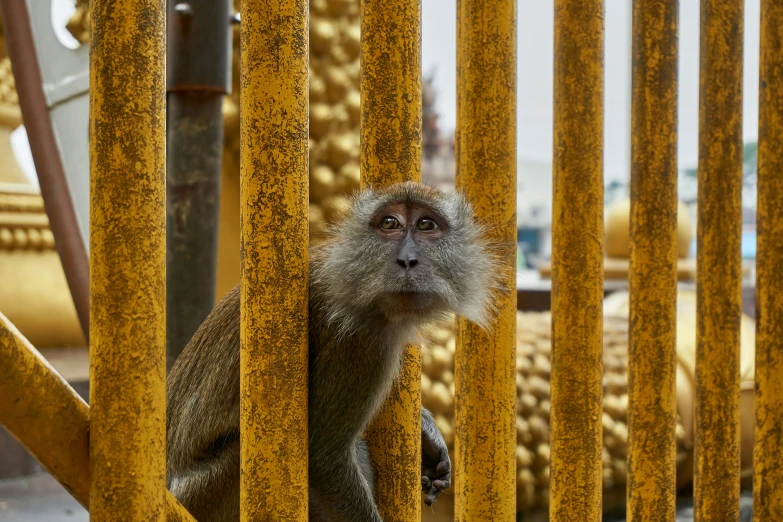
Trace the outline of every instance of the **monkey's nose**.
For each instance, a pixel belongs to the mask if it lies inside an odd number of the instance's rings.
[[[404,269],[408,270],[414,268],[418,264],[418,260],[412,256],[407,256],[405,257],[398,257],[397,264]]]

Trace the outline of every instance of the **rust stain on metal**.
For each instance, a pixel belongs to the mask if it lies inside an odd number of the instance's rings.
[[[90,459],[89,440],[90,410],[88,406],[6,317],[0,314],[0,422],[65,488],[84,508],[89,509],[90,493]],[[169,492],[165,491],[165,509],[167,522],[196,522]]]
[[[694,494],[696,519],[702,521],[739,521],[740,461],[739,400],[740,386],[741,250],[741,197],[743,170],[742,113],[743,0],[701,0],[701,33],[698,184],[699,194],[697,244],[697,303],[698,311],[697,334],[695,424],[695,475]]]
[[[602,514],[602,335],[603,311],[603,86],[604,0],[555,0],[554,146],[553,190],[552,301],[551,452],[550,521],[600,522]]]
[[[390,0],[383,2],[361,2],[361,114],[360,131],[361,153],[361,173],[363,186],[381,187],[408,180],[421,181],[422,98],[421,67],[421,0]]]
[[[627,517],[630,522],[669,522],[676,518],[676,306],[677,278],[677,90],[678,1],[666,0],[635,0],[633,10],[632,164],[631,183],[630,334],[629,353],[629,454],[628,458]]]
[[[240,499],[242,521],[269,520],[308,521],[308,199],[308,0],[256,1],[244,0],[241,5],[240,188],[242,256],[241,305],[241,404],[240,409],[241,459]]]
[[[165,520],[165,93],[165,0],[105,0],[91,2],[92,21],[90,83],[91,258],[90,375],[91,402],[90,455],[92,474],[90,494],[91,520]]]
[[[463,319],[458,319],[457,348],[455,356],[455,521],[516,521],[516,371],[516,158],[516,2],[512,0],[458,0],[457,35],[458,81],[456,153],[457,167],[456,184],[474,206],[477,218],[485,224],[503,262],[503,292],[497,296],[497,311],[490,331],[484,331]]]
[[[5,316],[0,313],[0,421],[55,478],[86,508],[89,503],[89,407],[30,344]]]
[[[375,475],[375,497],[382,519],[386,522],[408,522],[419,520],[421,512],[421,402],[420,388],[421,376],[420,347],[411,345],[406,347],[401,373],[386,402],[366,433]]]
[[[420,181],[422,156],[421,0],[391,0],[383,2],[361,2],[361,91],[360,156],[362,185],[378,188],[405,181]],[[421,370],[420,347],[409,345],[405,350],[403,367],[388,400],[368,430],[368,441],[374,473],[376,501],[382,518],[389,522],[408,522],[421,519],[421,405],[420,388]]]
[[[754,463],[754,492],[753,515],[757,522],[776,522],[783,519],[783,402],[783,277],[783,175],[783,59],[783,4],[775,0],[761,0],[761,34],[759,132],[758,156],[758,250],[756,263],[757,275],[756,289],[757,295],[755,430]]]

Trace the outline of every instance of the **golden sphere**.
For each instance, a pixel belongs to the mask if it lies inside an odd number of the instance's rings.
[[[26,231],[23,229],[19,228],[13,230],[15,247],[23,249],[27,247],[28,243],[28,237]]]
[[[329,52],[337,32],[332,22],[321,19],[316,19],[311,22],[310,27],[310,40],[311,52],[316,56],[320,56]]]
[[[310,127],[309,131],[311,136],[317,139],[321,139],[328,134],[333,118],[333,113],[332,109],[329,105],[322,103],[313,103],[310,108]]]
[[[614,202],[606,208],[605,249],[607,257],[616,258],[630,258],[630,209],[631,203],[629,197]],[[679,202],[677,213],[677,234],[678,258],[688,258],[690,254],[692,241],[694,236],[694,228],[687,208],[684,203]]]
[[[331,103],[338,103],[344,99],[352,85],[352,81],[348,73],[342,68],[333,67],[327,70],[324,76],[326,84],[326,90],[327,100]]]
[[[335,178],[333,171],[327,166],[321,165],[312,169],[309,176],[310,186],[309,188],[311,201],[320,202],[329,198],[333,193]]]
[[[309,86],[309,95],[311,103],[323,102],[326,101],[326,85],[323,79],[313,71],[310,71]]]
[[[37,249],[42,248],[42,237],[40,231],[36,229],[32,228],[27,230],[27,236],[29,243],[30,247]]]
[[[349,194],[360,188],[360,167],[358,163],[352,161],[343,165],[339,172],[339,175],[336,180],[337,190],[344,193]]]
[[[4,249],[10,249],[14,244],[14,237],[13,233],[10,229],[6,228],[0,228],[0,246]]]
[[[358,159],[359,152],[358,141],[354,136],[348,133],[337,135],[331,135],[327,137],[327,154],[329,164],[336,170],[338,170],[349,161],[353,159]]]
[[[346,96],[345,106],[352,124],[358,125],[360,121],[361,107],[361,99],[360,92],[355,89],[351,89]]]

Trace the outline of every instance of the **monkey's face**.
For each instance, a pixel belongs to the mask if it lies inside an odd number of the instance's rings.
[[[492,305],[492,293],[497,285],[496,263],[480,227],[474,220],[471,208],[460,194],[442,192],[418,183],[406,182],[377,191],[366,190],[356,196],[344,220],[332,228],[330,241],[324,246],[322,262],[311,273],[328,294],[333,317],[349,321],[353,318],[380,314],[391,320],[402,319],[428,321],[447,312],[454,312],[485,327]]]
[[[376,235],[381,257],[385,260],[378,275],[385,283],[386,289],[378,297],[381,308],[390,316],[401,316],[416,315],[446,308],[446,303],[438,291],[437,276],[433,271],[434,251],[448,232],[448,221],[434,209],[422,203],[406,201],[395,201],[385,206],[375,213],[369,225]]]

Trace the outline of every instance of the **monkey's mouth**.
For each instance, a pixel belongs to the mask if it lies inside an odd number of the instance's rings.
[[[387,294],[389,300],[397,313],[405,313],[416,312],[428,309],[437,298],[436,294],[429,292],[404,290]]]

